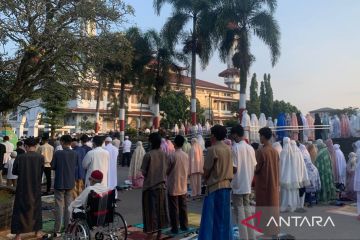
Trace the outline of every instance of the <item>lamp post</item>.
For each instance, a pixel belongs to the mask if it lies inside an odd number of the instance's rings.
[[[211,113],[212,109],[210,108],[212,108],[211,104],[212,106],[211,101],[211,93],[209,93],[209,120],[211,125],[212,121],[212,117]]]

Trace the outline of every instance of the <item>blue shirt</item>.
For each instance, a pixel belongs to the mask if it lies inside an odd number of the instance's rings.
[[[73,151],[75,151],[77,155],[77,161],[75,171],[75,180],[81,180],[79,179],[85,180],[85,170],[82,166],[82,162],[86,154],[86,152],[85,148],[79,147],[80,146],[75,146],[73,149]]]
[[[77,161],[77,153],[69,148],[65,148],[64,150],[60,150],[55,152],[51,165],[52,168],[55,172],[55,174],[54,189],[61,190],[69,190],[74,188],[75,184],[75,172]]]

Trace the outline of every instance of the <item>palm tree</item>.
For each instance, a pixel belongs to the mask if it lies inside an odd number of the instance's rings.
[[[131,44],[122,33],[104,33],[96,38],[99,44],[96,45],[95,52],[96,55],[94,63],[98,81],[96,114],[98,123],[100,96],[103,89],[112,89],[116,83],[120,83],[120,97],[119,101],[120,111],[120,136],[124,138],[125,122],[125,85],[131,82],[129,76],[131,72],[131,65],[133,58],[133,49]]]
[[[279,26],[273,15],[277,5],[277,0],[218,0],[221,2],[220,7],[216,10],[218,15],[216,29],[214,32],[215,37],[220,44],[220,57],[225,62],[232,47],[235,47],[235,53],[232,59],[234,67],[240,70],[240,92],[239,113],[239,117],[241,120],[242,113],[246,108],[246,98],[247,78],[251,64],[254,60],[254,58],[250,51],[250,40],[253,35],[257,37],[265,43],[269,47],[271,55],[271,61],[273,66],[275,65],[280,55],[280,33]]]
[[[154,7],[157,14],[159,14],[164,4],[167,3],[171,4],[173,8],[172,14],[164,25],[163,32],[166,39],[171,48],[182,40],[184,47],[183,51],[187,54],[191,54],[191,114],[192,124],[196,125],[196,57],[198,54],[203,68],[207,67],[212,51],[212,42],[209,36],[213,21],[217,17],[211,13],[214,13],[211,10],[213,6],[214,0],[154,0]],[[185,29],[188,23],[192,24],[191,31],[186,31]]]
[[[186,58],[183,54],[176,52],[172,49],[167,44],[163,36],[154,30],[150,30],[144,34],[153,53],[152,55],[153,59],[148,65],[148,67],[145,73],[145,78],[150,82],[154,92],[153,95],[154,95],[155,117],[153,123],[154,128],[157,129],[159,128],[160,120],[160,115],[159,102],[161,97],[163,93],[170,89],[170,80],[174,73],[179,82],[181,78],[181,71],[184,70],[183,68],[178,66],[177,62],[179,61],[187,63]]]

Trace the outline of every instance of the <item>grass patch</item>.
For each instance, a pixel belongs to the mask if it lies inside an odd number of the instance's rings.
[[[14,195],[5,190],[0,190],[0,204],[8,204],[12,202],[13,200]]]

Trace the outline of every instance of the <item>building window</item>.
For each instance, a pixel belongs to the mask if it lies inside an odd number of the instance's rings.
[[[213,92],[213,95],[218,96],[219,96],[219,92]]]
[[[81,99],[84,100],[91,100],[91,91],[86,89],[83,89],[81,92]]]
[[[95,90],[94,93],[94,100],[97,101],[98,90]],[[103,91],[100,95],[100,101],[103,101],[103,97],[104,93]]]
[[[139,103],[138,98],[136,95],[132,95],[131,98],[131,103],[134,104],[138,104]]]
[[[226,107],[227,103],[221,103],[221,110],[224,111],[226,110]]]

